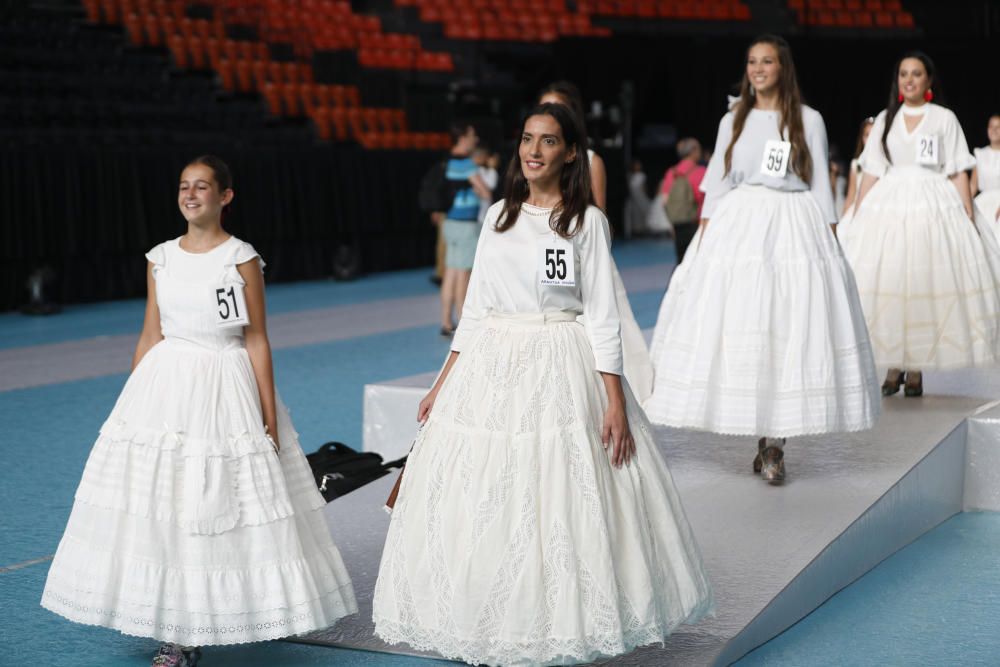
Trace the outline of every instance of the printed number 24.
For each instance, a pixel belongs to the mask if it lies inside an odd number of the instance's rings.
[[[229,320],[231,315],[234,314],[236,319],[240,317],[236,298],[233,287],[229,287],[228,291],[224,288],[220,288],[216,289],[217,302],[220,307],[219,315],[222,320]],[[230,300],[232,303],[232,309],[230,309]],[[221,310],[224,306],[225,310]]]
[[[567,266],[564,257],[565,249],[546,249],[546,277],[549,279],[557,279],[562,280],[566,278],[567,272]]]
[[[920,153],[921,157],[928,158],[933,157],[933,142],[928,139],[924,138],[920,140]]]

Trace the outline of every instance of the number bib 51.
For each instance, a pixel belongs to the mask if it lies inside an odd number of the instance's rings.
[[[788,160],[790,155],[791,145],[789,141],[769,140],[765,144],[760,171],[761,175],[777,178],[784,178],[787,172]]]
[[[212,296],[215,313],[216,327],[225,328],[249,325],[249,321],[243,286],[235,283],[214,288]]]
[[[540,285],[575,286],[575,260],[572,242],[560,237],[548,237],[538,243],[538,273]]]
[[[940,149],[938,136],[931,134],[921,134],[916,136],[916,161],[918,165],[935,166],[941,165],[940,156]]]

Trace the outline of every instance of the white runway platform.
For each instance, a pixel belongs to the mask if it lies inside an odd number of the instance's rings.
[[[702,547],[717,599],[718,616],[674,634],[665,646],[648,647],[601,664],[620,665],[727,665],[774,637],[884,559],[963,508],[1000,510],[1000,405],[980,396],[1000,396],[1000,372],[989,371],[928,375],[926,396],[904,400],[901,394],[885,400],[882,420],[873,431],[858,434],[795,439],[785,446],[789,480],[783,487],[770,487],[750,472],[756,441],[661,428],[657,439],[682,495],[688,516]],[[381,506],[394,479],[391,475],[328,505],[327,515],[358,591],[360,613],[311,638],[315,642],[411,654],[405,647],[387,647],[371,635],[370,603],[388,519]],[[365,398],[365,443],[391,459],[406,453],[413,435],[416,405],[434,377],[430,374],[367,388]]]

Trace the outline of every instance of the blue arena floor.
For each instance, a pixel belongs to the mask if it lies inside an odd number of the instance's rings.
[[[0,626],[0,666],[37,667],[89,666],[118,667],[147,665],[157,643],[102,629],[74,625],[42,609],[38,603],[47,569],[71,507],[73,494],[91,445],[126,378],[122,373],[97,378],[0,392],[0,421],[3,425],[5,464],[0,470],[0,604],[4,611]],[[988,591],[999,591],[1000,514],[960,514],[889,559],[786,632],[742,659],[738,665],[1000,665],[1000,597]],[[396,331],[278,350],[274,353],[278,388],[290,408],[304,448],[310,450],[331,439],[360,446],[362,385],[438,369],[448,347],[433,326],[411,327],[402,321]],[[0,350],[139,332],[143,309],[141,300],[74,306],[55,318],[29,318],[14,314],[0,314]],[[367,276],[351,283],[315,282],[269,286],[269,312],[289,314],[309,308],[367,303],[435,293],[426,269]],[[207,650],[202,665],[222,667],[325,665],[434,665],[442,661],[277,642]],[[673,262],[673,245],[660,241],[621,243],[615,253],[621,269]],[[654,324],[663,289],[629,293],[637,319],[644,328]]]

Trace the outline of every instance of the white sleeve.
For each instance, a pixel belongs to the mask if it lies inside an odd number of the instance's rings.
[[[725,172],[725,153],[731,140],[732,132],[733,115],[730,111],[720,121],[713,153],[699,189],[706,194],[702,208],[701,218],[710,218],[719,200],[733,188],[731,180]]]
[[[804,127],[806,142],[812,159],[813,171],[810,189],[827,222],[831,224],[837,223],[838,219],[836,215],[832,189],[830,181],[830,171],[827,134],[822,116],[814,110],[809,110],[804,116]]]
[[[610,251],[610,228],[606,217],[597,207],[591,206],[586,213],[583,230],[579,234],[580,271],[581,295],[583,306],[583,315],[595,358],[595,366],[598,371],[618,375],[623,373],[621,326],[614,285],[614,267]]]
[[[468,288],[462,310],[462,316],[455,331],[450,349],[460,353],[477,330],[486,314],[486,304],[484,298],[484,279],[485,271],[480,262],[480,258],[485,240],[493,231],[499,212],[503,210],[504,201],[500,200],[490,207],[481,226]]]
[[[863,172],[879,178],[883,177],[888,169],[889,165],[882,146],[882,138],[886,121],[886,113],[884,109],[876,118],[870,132],[863,151],[858,160]]]
[[[948,177],[963,171],[970,170],[976,166],[976,159],[969,151],[965,135],[957,118],[951,110],[946,110],[946,119],[942,140],[944,155],[944,172]]]
[[[166,258],[166,243],[161,243],[148,251],[145,256],[148,261],[153,264],[152,273],[155,280],[161,270],[162,271],[165,266]]]

